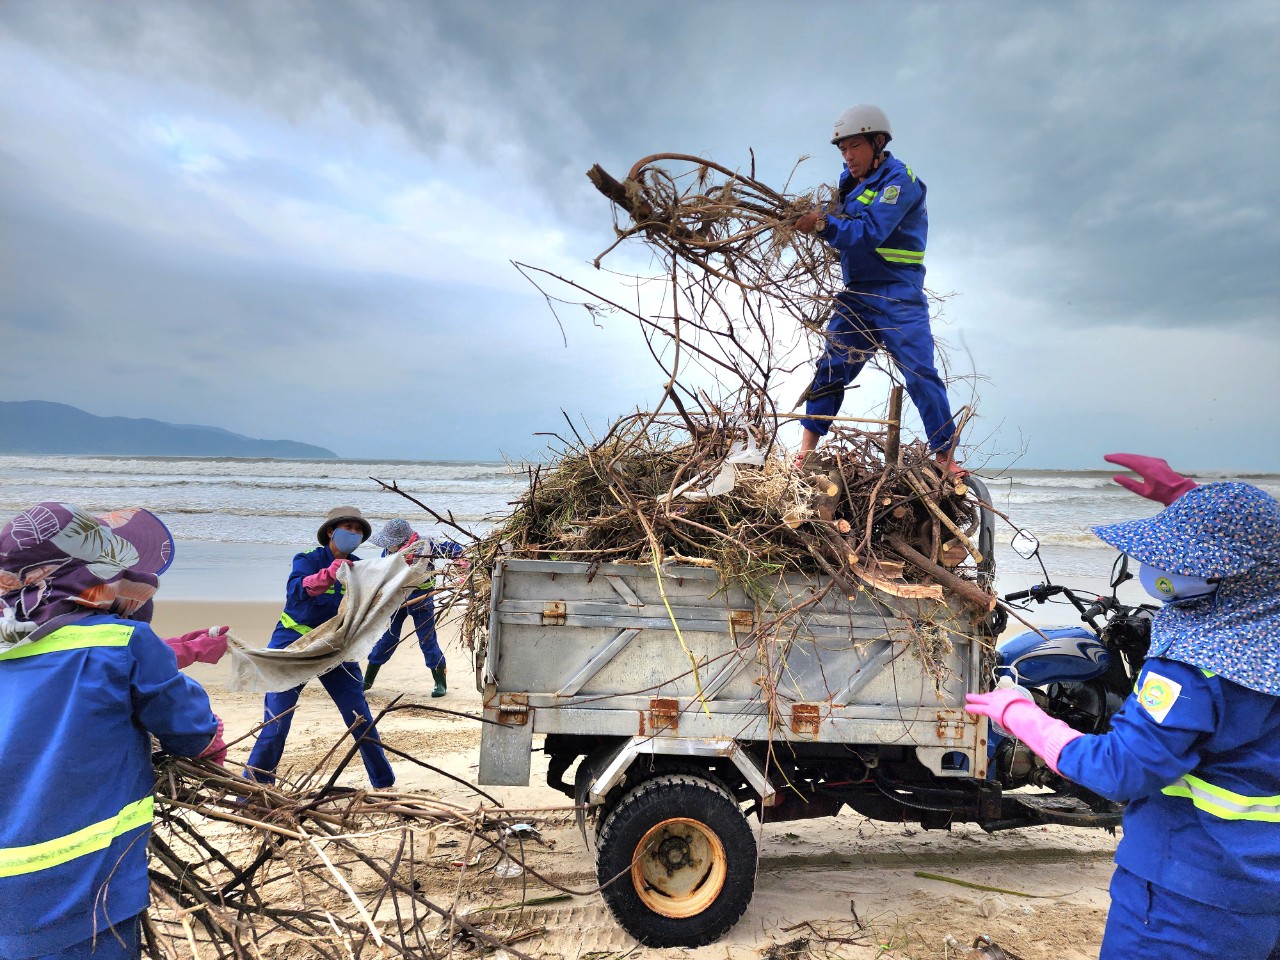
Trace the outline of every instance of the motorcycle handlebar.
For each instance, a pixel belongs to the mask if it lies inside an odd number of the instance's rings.
[[[1034,599],[1038,602],[1042,602],[1053,596],[1067,592],[1067,588],[1060,585],[1039,584],[1027,590],[1006,594],[1003,599],[1007,602],[1015,602],[1026,599]]]

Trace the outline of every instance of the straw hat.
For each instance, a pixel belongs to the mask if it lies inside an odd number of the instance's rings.
[[[362,537],[362,542],[371,536],[372,528],[368,521],[362,516],[359,508],[352,506],[340,506],[331,509],[317,532],[318,542],[323,546],[327,546],[333,530],[338,525],[345,521],[356,521],[361,527],[363,532]]]

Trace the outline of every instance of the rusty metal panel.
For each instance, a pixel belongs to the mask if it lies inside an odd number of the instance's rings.
[[[820,731],[821,713],[819,704],[811,703],[797,703],[792,706],[790,722],[791,731],[796,734],[817,737]]]
[[[680,703],[677,699],[663,698],[651,698],[649,712],[649,734],[657,734],[662,732],[677,733],[679,729]]]
[[[849,599],[820,578],[784,574],[757,586],[753,597],[708,568],[663,566],[661,572],[633,565],[504,559],[496,565],[488,650],[482,673],[506,699],[487,697],[486,708],[513,728],[605,736],[726,737],[740,741],[778,738],[814,742],[915,744],[930,768],[943,772],[945,753],[959,751],[969,756],[969,770],[985,768],[976,725],[963,722],[964,695],[981,685],[982,645],[974,618],[964,608],[927,599],[894,597],[868,589]],[[924,664],[920,655],[922,637],[945,654],[939,663]]]

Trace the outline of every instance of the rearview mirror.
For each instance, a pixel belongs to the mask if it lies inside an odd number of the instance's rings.
[[[1040,544],[1035,536],[1024,530],[1018,529],[1011,541],[1011,548],[1024,559],[1030,559],[1038,553]]]
[[[1133,574],[1128,571],[1129,559],[1127,554],[1120,553],[1113,564],[1110,586],[1113,590],[1125,582],[1129,580],[1133,579]]]

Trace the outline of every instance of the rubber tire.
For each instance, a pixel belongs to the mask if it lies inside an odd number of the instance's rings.
[[[705,778],[688,774],[666,774],[646,780],[627,793],[607,816],[598,837],[597,876],[605,901],[619,924],[640,943],[653,947],[699,947],[718,940],[740,919],[753,897],[758,852],[753,832],[739,805],[724,788]],[[655,826],[672,819],[693,820],[720,842],[727,868],[724,882],[718,896],[700,912],[683,919],[665,916],[646,905],[632,879],[631,867],[643,839]]]

